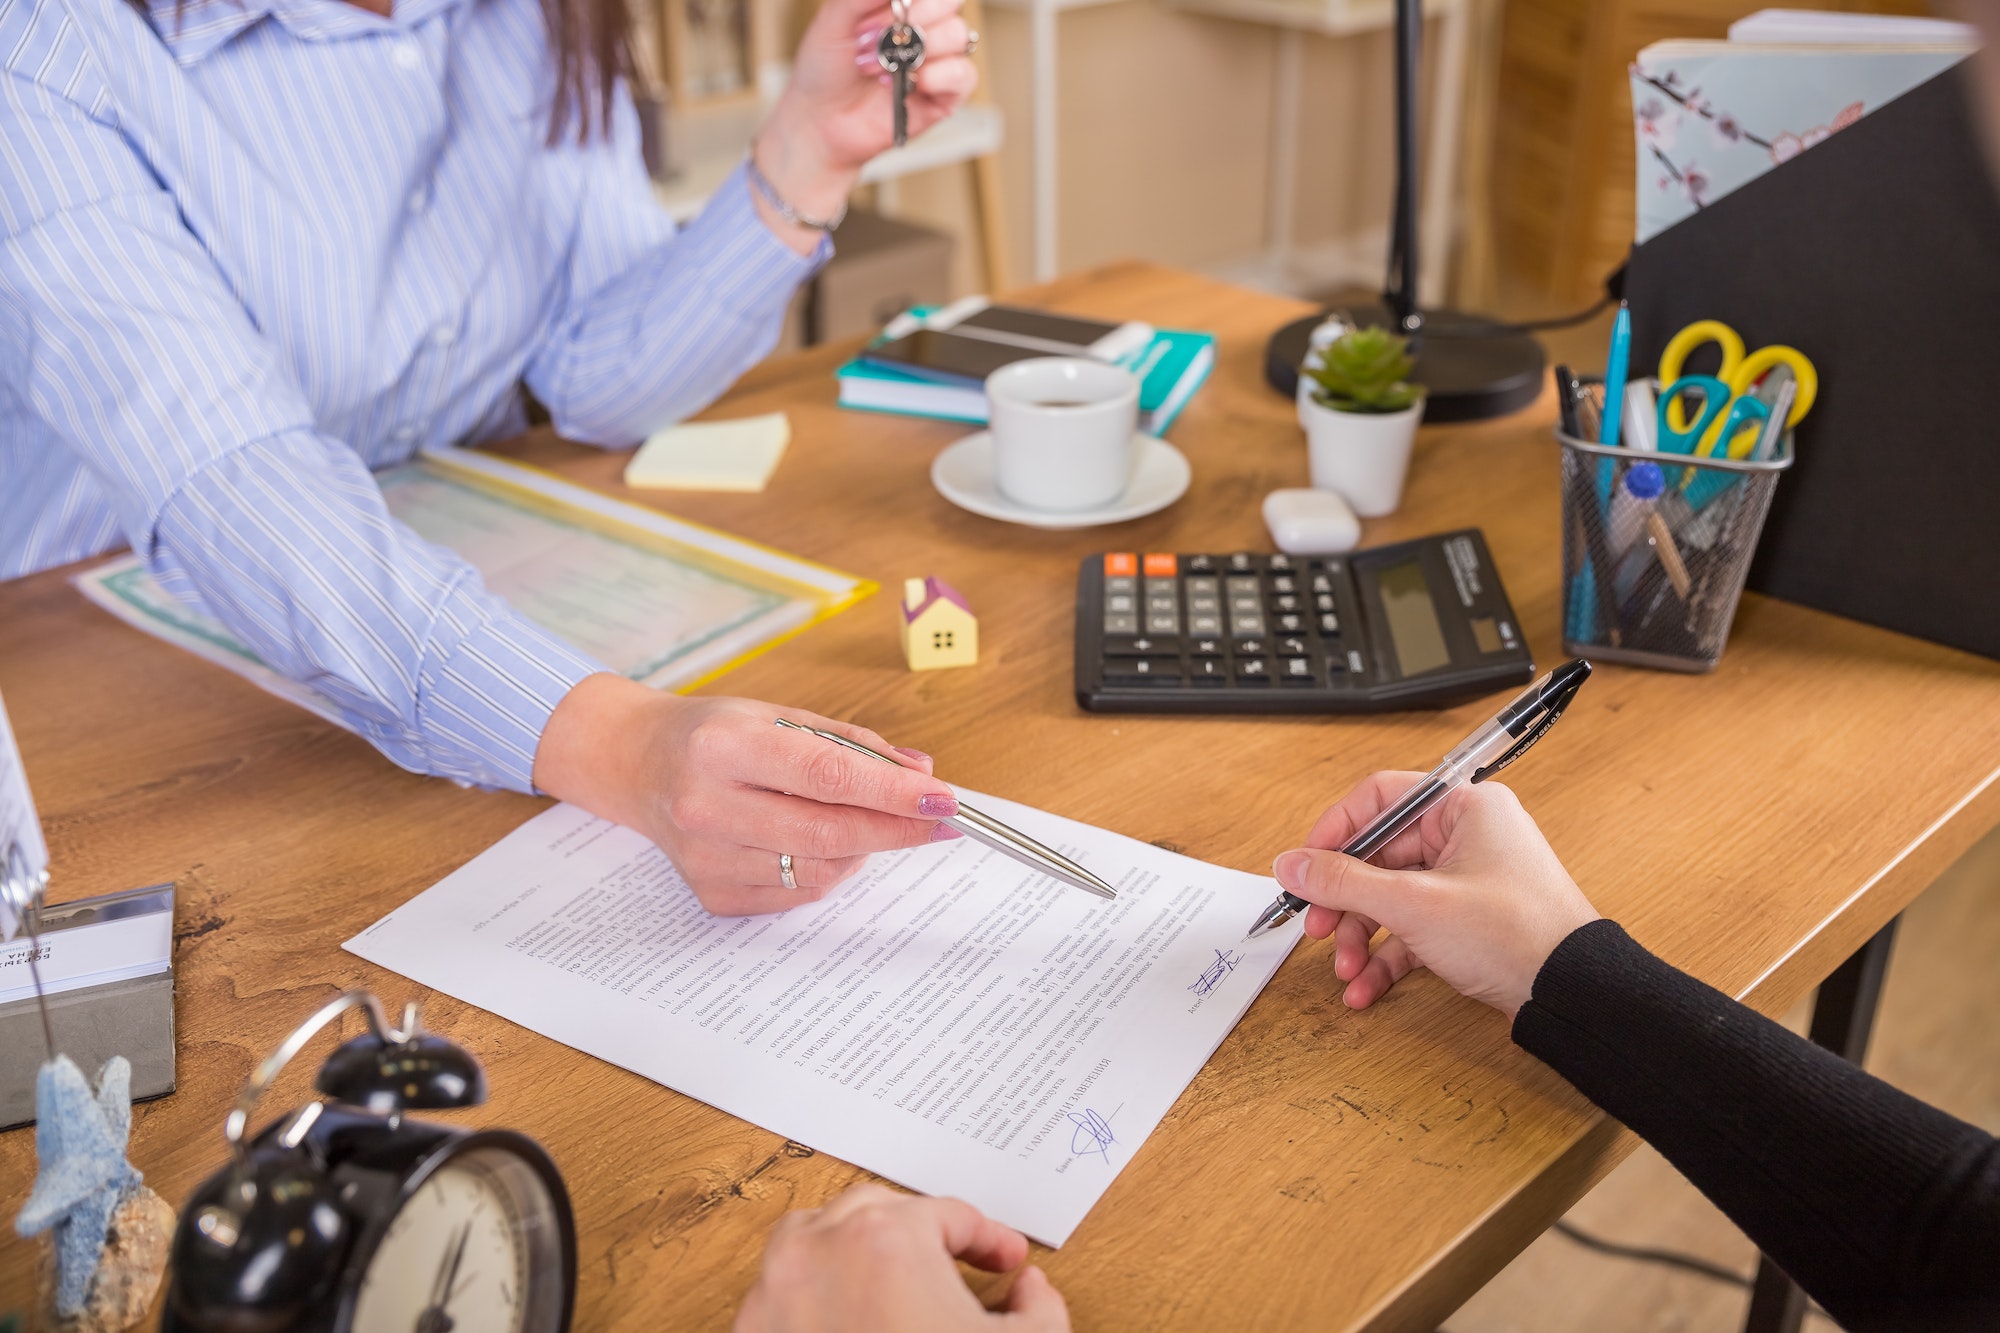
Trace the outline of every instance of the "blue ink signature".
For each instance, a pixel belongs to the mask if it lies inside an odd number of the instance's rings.
[[[1099,1154],[1108,1165],[1108,1149],[1116,1140],[1108,1122],[1094,1110],[1086,1109],[1082,1113],[1070,1112],[1068,1118],[1074,1125],[1071,1150],[1072,1156]]]
[[[1211,993],[1242,960],[1240,952],[1232,955],[1221,949],[1215,949],[1215,961],[1208,965],[1193,984],[1186,988],[1198,996],[1205,997]]]

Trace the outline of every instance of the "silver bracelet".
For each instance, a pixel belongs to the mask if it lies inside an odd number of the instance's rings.
[[[746,160],[747,172],[752,185],[778,215],[790,225],[816,231],[830,233],[838,227],[846,215],[847,205],[844,199],[832,218],[827,220],[814,219],[803,215],[781,196],[756,163],[753,144],[751,153]]]

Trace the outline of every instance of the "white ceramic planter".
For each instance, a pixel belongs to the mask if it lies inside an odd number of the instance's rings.
[[[1424,403],[1421,398],[1407,410],[1391,414],[1346,413],[1326,406],[1313,397],[1309,383],[1302,382],[1298,396],[1298,416],[1308,438],[1311,486],[1340,493],[1358,516],[1372,518],[1391,514],[1398,508]]]

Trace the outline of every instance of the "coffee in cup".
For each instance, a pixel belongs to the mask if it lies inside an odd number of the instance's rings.
[[[986,384],[996,483],[1003,496],[1024,507],[1049,512],[1075,512],[1108,506],[1128,488],[1137,459],[1138,379],[1123,368],[1083,358],[1047,357],[1015,362],[989,375]]]

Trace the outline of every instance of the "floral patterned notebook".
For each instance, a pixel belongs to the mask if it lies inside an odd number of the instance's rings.
[[[1959,62],[1973,49],[1969,43],[1951,42],[1901,46],[1865,45],[1771,45],[1705,40],[1659,42],[1642,50],[1630,69],[1637,152],[1635,241],[1641,243]]]

